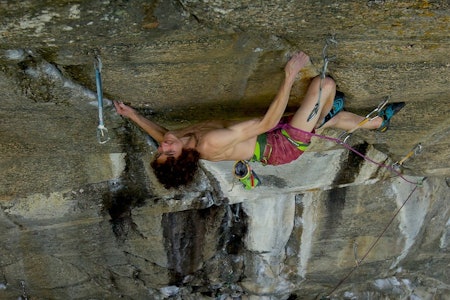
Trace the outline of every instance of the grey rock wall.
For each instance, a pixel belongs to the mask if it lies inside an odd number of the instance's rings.
[[[75,1],[0,1],[0,240],[0,299],[166,299],[319,299],[326,296],[338,299],[447,299],[450,293],[449,264],[450,217],[449,206],[449,69],[450,14],[448,1],[383,1]],[[339,43],[328,50],[335,57],[328,69],[347,98],[347,109],[365,115],[387,95],[393,101],[406,101],[407,107],[393,120],[391,129],[383,134],[358,129],[348,142],[373,160],[389,166],[403,158],[418,142],[424,146],[421,154],[410,157],[401,168],[405,178],[413,182],[422,182],[402,207],[415,185],[404,181],[397,174],[359,158],[341,146],[315,138],[309,152],[294,163],[278,168],[253,166],[264,183],[253,191],[245,191],[232,176],[232,162],[211,164],[204,161],[197,183],[182,190],[165,190],[155,182],[148,163],[154,149],[149,137],[114,112],[110,100],[123,100],[163,125],[174,128],[213,117],[242,118],[263,114],[275,94],[282,77],[282,69],[291,51],[304,50],[313,60],[295,84],[287,111],[296,110],[311,78],[322,68],[321,52],[328,35],[334,34]],[[112,139],[102,146],[96,140],[97,114],[93,54],[102,55],[106,126]],[[319,133],[335,137],[341,132],[326,130]]]
[[[262,297],[312,299],[329,295],[337,299],[348,297],[364,298],[368,295],[393,299],[400,297],[444,297],[448,292],[448,239],[449,235],[448,186],[441,178],[404,177],[410,182],[372,167],[371,163],[361,161],[352,180],[346,181],[339,175],[346,166],[339,163],[353,156],[344,150],[330,150],[318,153],[307,152],[304,159],[281,168],[254,166],[264,184],[253,191],[246,190],[231,178],[229,163],[204,165],[205,170],[216,182],[212,185],[197,183],[182,193],[154,188],[152,197],[137,190],[129,178],[123,177],[65,193],[37,194],[2,204],[2,251],[3,293],[7,298],[24,294],[28,297],[89,299],[96,298],[164,299],[171,296],[181,299],[238,298],[257,299]],[[296,176],[299,170],[308,167],[311,158],[320,155],[322,159],[317,163],[329,166],[329,176],[311,183],[307,177]],[[373,158],[385,156],[370,148],[366,154]],[[285,176],[293,181],[280,184]],[[208,178],[201,176],[198,180],[204,182]]]

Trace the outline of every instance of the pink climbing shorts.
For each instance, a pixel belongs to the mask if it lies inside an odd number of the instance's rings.
[[[261,148],[262,155],[259,160],[264,164],[275,165],[287,164],[297,159],[306,149],[309,146],[311,138],[311,134],[293,127],[288,123],[292,117],[283,117],[277,126],[266,133],[266,145],[259,145]]]

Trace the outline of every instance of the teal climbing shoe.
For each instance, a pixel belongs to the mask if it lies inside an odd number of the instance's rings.
[[[383,120],[382,124],[381,125],[378,129],[378,131],[383,132],[385,132],[389,127],[390,121],[392,117],[404,107],[406,103],[404,102],[395,102],[397,103],[393,103],[386,105],[386,107],[378,113],[378,116],[382,118]]]
[[[322,122],[317,128],[320,128],[327,122],[336,115],[343,110],[345,102],[345,98],[344,93],[340,92],[341,91],[336,91],[336,93],[335,97],[333,101],[333,106],[329,113],[326,115]]]

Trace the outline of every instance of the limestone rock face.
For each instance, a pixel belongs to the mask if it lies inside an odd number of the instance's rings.
[[[0,1],[0,239],[0,298],[5,299],[226,299],[369,299],[448,299],[450,292],[450,195],[449,117],[450,89],[450,10],[448,1],[233,1],[229,0],[131,1]],[[156,144],[137,127],[116,114],[110,100],[121,100],[137,108],[141,113],[167,127],[175,128],[212,118],[245,118],[262,115],[275,95],[283,75],[283,67],[292,52],[302,50],[311,56],[312,63],[302,72],[294,86],[286,112],[296,111],[311,78],[318,75],[323,63],[322,50],[329,35],[338,41],[326,49],[333,58],[327,69],[346,96],[346,110],[366,115],[388,95],[391,102],[406,101],[406,107],[392,120],[390,129],[385,133],[356,130],[347,143],[359,153],[326,139],[314,138],[309,150],[294,163],[277,167],[251,164],[263,183],[254,190],[245,190],[232,175],[233,162],[203,163],[194,184],[179,190],[165,190],[155,179],[149,165]],[[106,144],[99,144],[96,137],[98,118],[94,65],[94,55],[101,56],[105,123],[110,139]],[[320,130],[321,135],[337,137],[340,131]],[[394,162],[401,162],[401,169],[391,168]],[[420,143],[422,152],[410,151]]]

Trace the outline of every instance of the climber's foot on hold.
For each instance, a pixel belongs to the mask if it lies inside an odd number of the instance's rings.
[[[389,127],[391,118],[404,107],[406,103],[404,102],[395,102],[397,103],[392,103],[387,105],[384,109],[379,112],[378,116],[383,119],[381,126],[377,129],[378,131],[383,132],[387,131]]]

